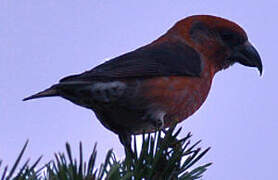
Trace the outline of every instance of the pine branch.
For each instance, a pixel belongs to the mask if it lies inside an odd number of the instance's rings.
[[[190,146],[190,141],[191,135],[189,132],[186,137],[179,139],[178,136],[181,132],[181,128],[175,131],[175,127],[169,129],[164,133],[162,130],[152,134],[143,134],[142,137],[143,140],[141,145],[140,152],[137,148],[138,143],[135,136],[133,136],[134,142],[133,147],[134,153],[127,152],[124,160],[120,161],[118,160],[112,150],[109,150],[106,155],[105,161],[101,164],[99,168],[96,168],[96,158],[97,156],[96,143],[88,160],[88,162],[84,161],[82,143],[79,144],[79,155],[78,160],[73,157],[70,145],[66,142],[66,154],[62,153],[55,153],[54,155],[55,159],[51,161],[39,169],[37,167],[41,157],[31,166],[28,159],[22,167],[16,170],[27,146],[28,140],[25,144],[11,170],[9,171],[7,166],[5,166],[2,174],[0,170],[0,174],[1,180],[8,180],[12,179],[19,180],[99,180],[121,180],[138,179],[157,180],[161,179],[174,180],[191,180],[200,179],[211,163],[209,163],[196,167],[196,163],[207,153],[210,148],[208,148],[202,151],[201,148],[197,148],[200,142],[199,141]],[[2,164],[0,160],[0,169]]]

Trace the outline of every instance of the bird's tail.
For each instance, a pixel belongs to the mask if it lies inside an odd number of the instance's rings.
[[[26,101],[32,99],[40,98],[44,97],[59,96],[58,91],[55,85],[45,90],[30,96],[23,99],[23,101]]]
[[[40,98],[45,97],[60,96],[65,97],[63,98],[69,97],[76,93],[79,89],[83,89],[82,88],[92,84],[91,82],[75,81],[72,81],[68,82],[63,82],[56,84],[45,90],[28,97],[24,98],[23,101],[26,101],[32,99]]]

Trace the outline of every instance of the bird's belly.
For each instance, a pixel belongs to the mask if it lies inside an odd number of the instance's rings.
[[[202,104],[206,99],[211,83],[210,78],[196,77],[190,77],[173,76],[169,77],[158,77],[147,79],[109,82],[105,83],[96,83],[82,88],[76,91],[75,94],[77,101],[72,98],[67,98],[75,103],[94,110],[98,118],[104,126],[118,134],[124,132],[131,134],[138,134],[144,132],[151,132],[157,129],[152,122],[163,118],[164,122],[163,127],[168,127],[187,118],[195,112]]]
[[[181,77],[173,76],[171,77],[159,77],[146,80],[142,86],[142,90],[145,98],[147,98],[149,102],[152,102],[154,106],[166,112],[165,121],[165,126],[167,127],[172,125],[185,119],[191,115],[198,110],[205,100],[208,94],[211,84],[211,79],[205,76],[203,77]]]
[[[108,128],[117,133],[120,132],[126,131],[132,134],[138,134],[144,132],[152,132],[156,130],[156,127],[151,123],[151,119],[158,119],[163,117],[164,121],[163,129],[164,128],[171,126],[185,119],[198,110],[205,100],[208,94],[211,84],[211,80],[209,76],[195,77],[190,77],[173,76],[169,77],[158,77],[136,81],[136,83],[132,81],[126,83],[130,90],[126,90],[121,99],[121,101],[117,101],[115,105],[115,109],[107,108],[104,109],[111,109],[105,113],[104,118],[99,118],[102,123]],[[150,117],[146,118],[143,117]]]

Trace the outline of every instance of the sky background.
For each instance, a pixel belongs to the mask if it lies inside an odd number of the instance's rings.
[[[71,0],[46,0],[42,1],[32,0],[25,1],[7,0],[0,0],[0,7],[0,158],[7,164],[12,164],[27,139],[30,141],[24,158],[31,157],[34,162],[39,155],[44,155],[42,162],[46,163],[54,157],[53,152],[65,152],[65,142],[69,141],[76,153],[79,141],[83,142],[86,157],[92,151],[94,142],[98,141],[98,162],[103,161],[106,153],[110,147],[114,149],[118,157],[123,157],[123,150],[116,135],[104,128],[99,122],[91,111],[77,106],[61,98],[48,98],[26,102],[21,102],[22,98],[44,89],[55,83],[61,78],[68,75],[85,71],[101,63],[107,58],[111,58],[135,49],[152,41],[167,31],[177,21],[192,14],[208,14],[220,16],[234,21],[241,25],[248,33],[250,41],[254,44],[261,56],[264,66],[264,73],[261,78],[255,69],[247,68],[240,65],[235,65],[231,68],[216,75],[208,98],[199,111],[182,123],[182,136],[186,135],[189,130],[194,134],[193,141],[202,139],[201,148],[212,147],[208,154],[202,159],[201,163],[210,162],[214,163],[204,175],[204,180],[221,180],[248,179],[256,180],[277,178],[278,150],[278,126],[277,109],[278,105],[277,70],[278,63],[276,59],[277,47],[277,11],[278,5],[276,1],[235,0],[231,1],[201,0],[180,0],[156,1],[142,0],[138,1],[92,0],[75,1]]]

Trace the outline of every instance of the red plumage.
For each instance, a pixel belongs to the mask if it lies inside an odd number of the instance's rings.
[[[219,71],[227,68],[234,63],[238,63],[255,68],[256,66],[262,74],[262,64],[259,55],[253,46],[249,42],[245,31],[238,25],[228,20],[213,16],[203,15],[189,17],[182,20],[177,23],[165,34],[150,44],[136,50],[115,58],[79,75],[75,75],[64,78],[57,84],[44,91],[24,99],[25,100],[42,97],[53,96],[60,96],[76,104],[93,110],[96,114],[98,118],[104,126],[119,135],[121,141],[126,147],[130,146],[130,135],[144,132],[152,132],[159,128],[166,128],[184,120],[198,110],[205,100],[209,92],[214,75]]]

